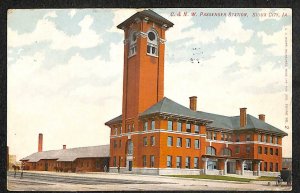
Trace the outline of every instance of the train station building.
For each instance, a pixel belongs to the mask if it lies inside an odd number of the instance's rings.
[[[103,172],[106,165],[107,171],[109,167],[109,145],[89,146],[85,147],[71,148],[67,149],[66,145],[63,145],[62,149],[56,150],[43,151],[43,135],[39,134],[38,148],[38,152],[32,154],[20,160],[24,163],[24,170],[43,171],[69,172]]]
[[[277,175],[282,168],[282,138],[288,134],[266,122],[266,117],[263,113],[257,117],[247,114],[247,108],[243,107],[237,110],[237,116],[226,116],[197,110],[197,96],[189,97],[190,104],[188,108],[164,96],[164,59],[166,40],[166,31],[175,24],[150,10],[144,10],[133,15],[117,26],[120,30],[124,30],[124,50],[123,93],[122,114],[105,123],[111,129],[110,142],[110,172],[116,172],[119,168],[121,173],[153,174],[157,175],[176,174],[212,174],[223,175],[227,174],[252,175]]]

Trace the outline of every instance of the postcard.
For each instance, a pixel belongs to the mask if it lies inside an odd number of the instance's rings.
[[[286,191],[292,189],[292,30],[292,8],[145,8],[141,9],[9,9],[7,19],[7,160],[7,189],[13,191],[23,190],[44,191],[112,191],[213,190],[242,191],[257,190]]]

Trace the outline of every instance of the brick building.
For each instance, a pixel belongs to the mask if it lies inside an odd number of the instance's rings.
[[[185,107],[164,96],[164,65],[165,33],[168,28],[173,27],[173,23],[150,10],[145,10],[135,14],[117,26],[120,29],[124,30],[124,58],[122,115],[104,123],[111,128],[110,143],[110,171],[116,172],[119,166],[121,172],[149,174],[218,174],[223,175],[229,173],[245,175],[275,175],[282,167],[282,138],[288,134],[265,122],[265,115],[261,114],[257,118],[246,113],[247,108],[240,108],[239,116],[226,116],[197,111],[197,96],[190,97],[190,108]]]
[[[109,170],[109,145],[92,146],[84,147],[73,148],[67,149],[65,144],[62,149],[58,150],[43,151],[42,146],[43,135],[39,134],[38,152],[32,154],[20,160],[25,163],[25,170],[46,171],[76,172],[104,172],[104,166],[106,165]]]

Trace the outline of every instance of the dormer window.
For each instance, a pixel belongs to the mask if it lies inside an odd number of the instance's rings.
[[[130,57],[134,55],[136,55],[137,45],[137,32],[135,31],[131,33],[130,32],[129,41],[129,50],[128,57]]]
[[[158,56],[158,37],[156,32],[152,30],[150,30],[147,34],[147,54],[153,56]]]

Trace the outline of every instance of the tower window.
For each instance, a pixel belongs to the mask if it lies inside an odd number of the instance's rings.
[[[129,37],[129,50],[128,57],[130,57],[134,55],[136,55],[137,47],[137,32],[132,32]]]
[[[148,32],[147,41],[147,53],[148,55],[157,56],[158,54],[158,40],[157,35],[154,31],[150,31]]]

